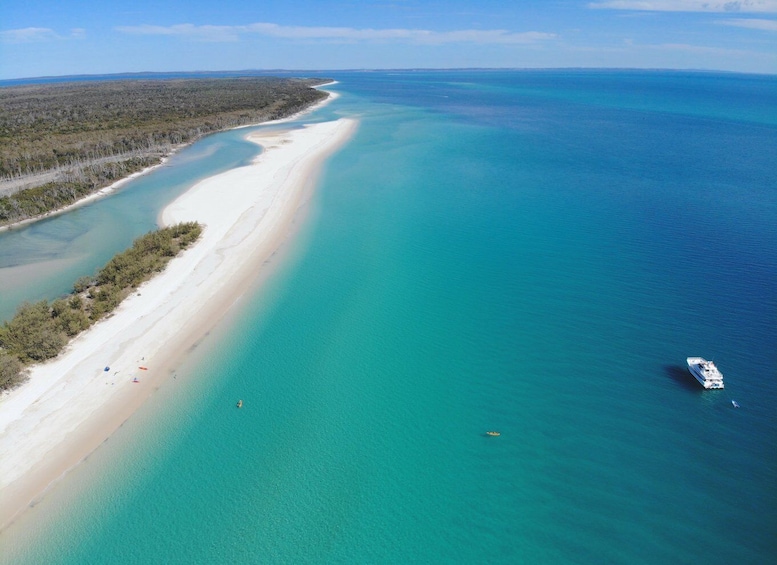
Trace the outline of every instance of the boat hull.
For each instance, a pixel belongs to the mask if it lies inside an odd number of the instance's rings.
[[[724,389],[723,376],[713,362],[704,359],[700,357],[688,357],[687,360],[689,371],[705,389]]]

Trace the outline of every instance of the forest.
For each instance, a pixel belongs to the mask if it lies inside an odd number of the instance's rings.
[[[266,77],[159,80],[124,80],[38,84],[0,88],[0,226],[35,217],[68,205],[118,180],[159,162],[176,148],[214,132],[291,115],[328,96],[313,87],[329,80]]]

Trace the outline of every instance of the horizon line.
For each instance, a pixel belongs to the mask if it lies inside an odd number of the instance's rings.
[[[617,71],[680,72],[730,74],[765,76],[777,76],[777,73],[767,73],[698,68],[631,67],[612,67],[560,66],[558,67],[412,67],[321,69],[286,69],[282,68],[262,69],[213,70],[183,71],[179,70],[159,71],[125,71],[102,73],[82,73],[58,75],[47,75],[27,77],[5,78],[0,79],[0,87],[3,83],[33,81],[40,81],[56,79],[77,79],[107,77],[129,77],[177,74],[205,75],[232,74],[249,73],[253,74],[260,73],[264,74],[277,73],[321,73],[394,72],[419,72],[472,71],[562,71],[566,70],[589,71]]]

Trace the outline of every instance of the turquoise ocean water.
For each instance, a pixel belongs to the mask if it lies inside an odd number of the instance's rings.
[[[418,72],[334,73],[342,97],[307,119],[359,118],[356,136],[327,163],[306,224],[265,286],[240,301],[236,312],[196,348],[186,362],[112,438],[0,538],[0,563],[704,563],[774,563],[777,540],[777,77],[728,74],[610,71]],[[75,270],[90,271],[152,224],[161,206],[197,179],[246,161],[255,151],[233,132],[209,138],[181,153],[167,166],[94,205],[0,237],[0,266],[35,274],[33,285],[4,276],[1,306],[66,291]],[[691,354],[715,359],[727,379],[724,391],[703,391],[687,372],[684,359]]]

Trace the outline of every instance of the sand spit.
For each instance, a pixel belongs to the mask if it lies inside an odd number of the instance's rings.
[[[58,358],[33,368],[29,382],[0,399],[0,530],[9,524],[53,483],[109,437],[153,391],[192,345],[211,329],[256,277],[265,262],[290,233],[292,221],[324,160],[347,140],[357,126],[354,120],[342,119],[289,130],[251,133],[247,138],[265,148],[250,166],[236,168],[200,182],[168,206],[161,215],[163,225],[194,220],[206,226],[199,242],[171,261],[165,271],[141,287],[121,304],[112,316],[76,338]]]
[[[111,194],[132,180],[148,173],[167,164],[171,156],[192,143],[187,143],[176,146],[167,154],[162,157],[160,163],[150,166],[131,174],[76,201],[63,207],[43,213],[43,214],[1,226],[0,232],[16,229],[43,219],[59,215],[90,203]],[[333,92],[328,92],[327,98],[290,116],[266,122],[262,124],[250,124],[233,128],[238,129],[253,127],[257,125],[266,125],[283,123],[293,121],[329,103],[340,96]],[[314,87],[318,89],[337,84],[337,80]]]

